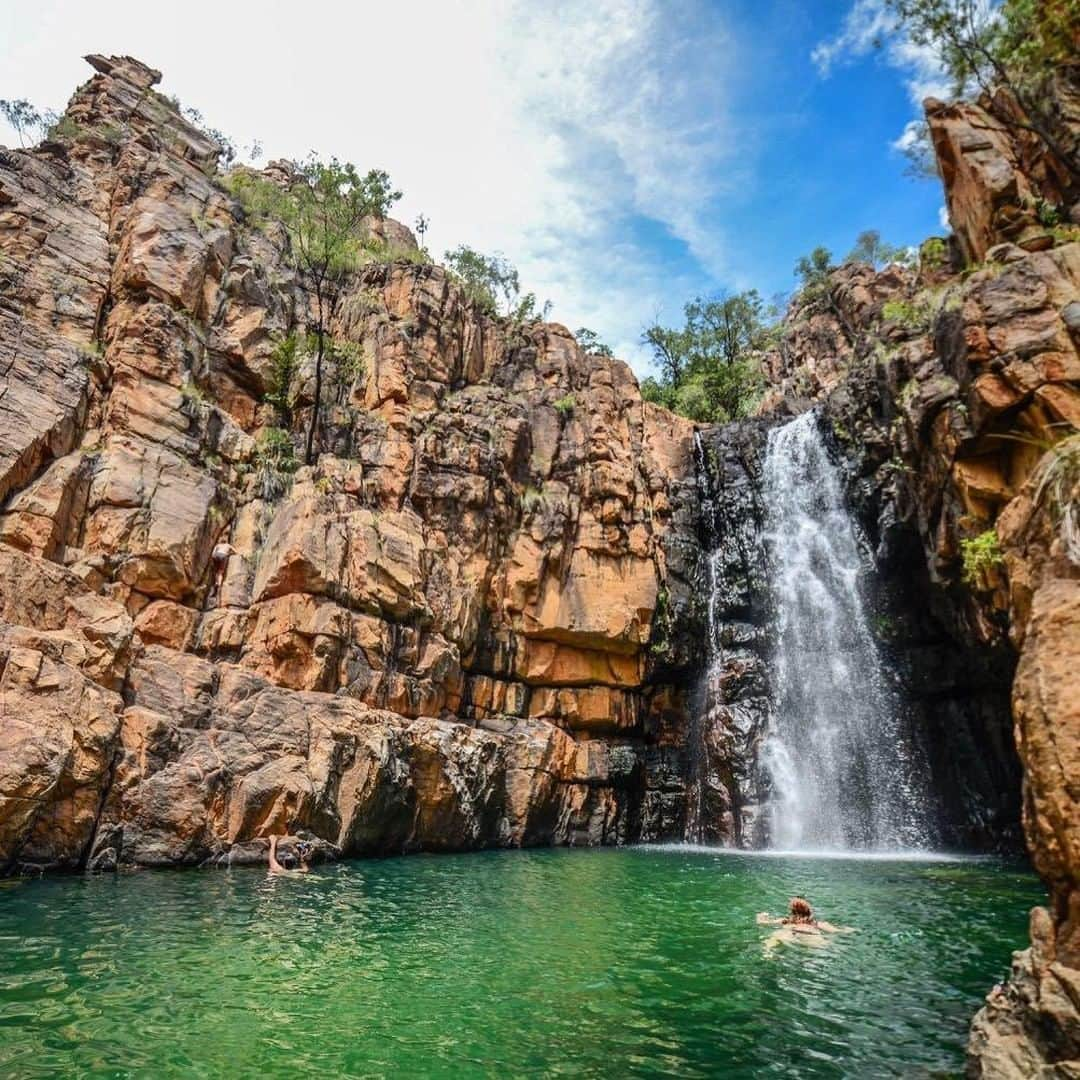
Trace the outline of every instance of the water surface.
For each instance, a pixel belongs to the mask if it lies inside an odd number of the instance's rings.
[[[706,849],[553,850],[347,862],[295,878],[271,878],[262,870],[140,872],[109,876],[0,884],[0,1075],[13,1077],[526,1076],[924,1077],[947,1075],[961,1068],[967,1023],[987,989],[1006,972],[1011,950],[1024,944],[1027,909],[1043,899],[1037,882],[1025,869],[995,861],[933,861],[732,855]],[[822,917],[861,928],[823,949],[782,946],[766,959],[754,912],[780,906],[796,890],[810,896]]]

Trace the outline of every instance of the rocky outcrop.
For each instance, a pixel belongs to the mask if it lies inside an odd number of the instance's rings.
[[[918,270],[847,265],[834,272],[824,292],[791,310],[783,346],[765,361],[774,384],[763,411],[780,416],[817,404],[848,464],[850,497],[876,552],[882,583],[883,637],[919,706],[937,790],[950,800],[954,842],[1000,837],[1013,816],[1016,764],[1009,728],[1015,724],[1015,745],[1023,772],[1023,827],[1033,861],[1049,887],[1050,907],[1033,914],[1031,949],[1017,955],[1010,981],[993,993],[973,1026],[968,1073],[989,1078],[1071,1074],[1080,1059],[1080,1005],[1076,921],[1080,860],[1076,853],[1080,644],[1080,562],[1076,510],[1080,496],[1080,231],[1069,225],[1071,191],[1054,162],[981,105],[927,103],[928,120],[943,174],[957,244],[951,252],[942,240],[923,245]],[[1080,126],[1066,114],[1061,122],[1076,135]],[[1046,227],[1048,208],[1062,224]]]
[[[690,788],[688,794],[688,839],[745,847],[762,847],[769,841],[760,810],[768,795],[760,766],[760,752],[770,722],[770,688],[767,668],[770,659],[772,619],[768,555],[763,539],[767,514],[761,485],[768,421],[744,421],[706,429],[699,434],[697,462],[707,598],[705,622],[709,658],[702,679],[695,685],[688,742]]]
[[[60,138],[0,155],[0,357],[5,380],[0,396],[0,650],[6,719],[0,728],[0,865],[77,867],[255,858],[267,833],[306,830],[335,852],[447,849],[500,844],[603,843],[680,834],[685,814],[685,672],[695,667],[693,583],[700,562],[691,424],[643,402],[628,366],[583,353],[562,326],[492,319],[473,306],[445,271],[424,261],[403,225],[371,222],[391,254],[356,273],[332,331],[353,350],[327,377],[314,464],[297,467],[313,403],[313,360],[303,360],[286,426],[266,399],[274,343],[311,322],[312,300],[290,262],[284,233],[248,223],[217,172],[218,146],[153,89],[159,75],[131,58],[88,57],[97,74],[71,99]]]

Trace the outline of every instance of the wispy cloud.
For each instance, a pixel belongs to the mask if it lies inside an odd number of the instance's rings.
[[[285,0],[264,0],[257,20],[245,6],[190,0],[185,18],[164,32],[140,1],[117,0],[102,10],[43,0],[20,16],[20,28],[3,45],[4,96],[33,96],[43,104],[59,103],[88,74],[77,58],[92,49],[132,53],[165,72],[164,90],[199,108],[210,122],[243,140],[258,135],[269,158],[319,152],[386,169],[406,195],[394,212],[409,224],[421,211],[431,220],[426,242],[436,256],[461,243],[504,254],[519,266],[524,286],[555,302],[553,317],[572,325],[590,325],[642,372],[647,367],[638,340],[642,325],[660,308],[673,317],[688,295],[714,287],[729,271],[729,251],[716,207],[726,192],[749,183],[753,166],[745,146],[738,155],[729,86],[739,62],[724,11],[704,0],[554,0],[414,0],[410,3],[345,5],[300,20]]]
[[[923,99],[929,96],[947,97],[949,92],[949,83],[937,56],[931,48],[917,44],[897,25],[897,21],[884,0],[857,0],[848,12],[837,34],[819,43],[810,55],[820,75],[826,78],[835,67],[878,52],[889,65],[901,72],[913,105],[920,109]]]

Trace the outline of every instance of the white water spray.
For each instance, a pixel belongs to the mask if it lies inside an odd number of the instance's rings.
[[[882,660],[872,635],[858,581],[864,564],[853,523],[845,508],[839,474],[828,455],[814,414],[808,413],[769,434],[764,471],[764,494],[769,516],[767,536],[772,567],[776,627],[772,662],[773,722],[761,759],[771,781],[772,797],[769,807],[772,847],[787,849],[872,849],[917,848],[928,846],[928,811],[921,759],[902,723],[898,699],[883,677]]]

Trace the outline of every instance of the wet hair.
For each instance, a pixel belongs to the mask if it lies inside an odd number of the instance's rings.
[[[794,922],[810,922],[813,918],[813,912],[810,904],[803,896],[796,896],[791,899],[789,911],[789,921]]]

